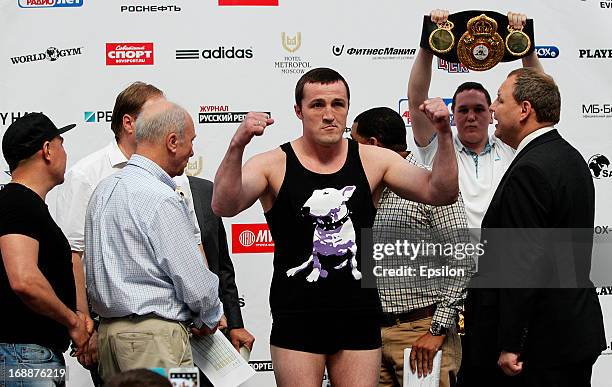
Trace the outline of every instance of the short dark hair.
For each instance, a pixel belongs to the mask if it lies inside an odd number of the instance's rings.
[[[407,149],[406,133],[406,128],[403,118],[395,111],[387,107],[375,107],[360,113],[354,120],[357,125],[357,132],[359,135],[367,138],[372,137],[376,138],[384,147],[397,152],[404,151]]]
[[[464,82],[457,88],[454,94],[452,99],[451,110],[454,111],[456,102],[456,96],[460,93],[464,91],[473,90],[479,91],[483,93],[485,97],[487,102],[487,106],[491,106],[491,98],[489,92],[485,89],[483,85],[477,82]]]
[[[303,98],[305,84],[310,83],[331,84],[340,81],[345,85],[347,96],[347,100],[350,101],[350,92],[349,87],[345,79],[335,70],[328,68],[315,68],[305,73],[297,82],[295,90],[295,101],[298,106],[300,106]]]
[[[147,100],[154,96],[164,96],[163,92],[155,86],[138,81],[133,83],[120,93],[117,97],[113,110],[111,120],[111,128],[115,134],[115,138],[118,139],[121,133],[123,124],[123,117],[126,113],[135,117],[140,113],[142,107]]]
[[[560,119],[561,99],[558,87],[552,77],[540,71],[535,70],[532,68],[520,68],[511,72],[507,77],[516,76],[513,93],[513,97],[518,104],[524,101],[529,101],[536,114],[536,118],[539,123],[545,123],[550,122],[554,124],[558,123]]]
[[[108,379],[104,385],[106,387],[172,387],[172,385],[168,379],[157,373],[144,368],[142,369],[136,369],[125,371],[115,375]]]

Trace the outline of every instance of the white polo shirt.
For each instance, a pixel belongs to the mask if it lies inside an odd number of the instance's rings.
[[[501,179],[512,161],[516,151],[493,135],[490,136],[482,152],[478,154],[463,146],[457,135],[453,133],[453,141],[457,157],[459,186],[466,210],[468,227],[472,229],[480,228],[482,220],[487,210],[493,195]],[[418,148],[422,162],[426,165],[431,166],[438,146],[438,139],[436,135],[427,146]]]
[[[66,174],[64,183],[59,188],[56,201],[57,207],[56,221],[68,239],[72,251],[84,252],[84,239],[85,216],[88,203],[93,192],[101,180],[120,170],[126,165],[128,160],[122,152],[114,139],[110,144],[78,161]],[[174,178],[177,185],[183,193],[189,208],[189,212],[194,224],[194,232],[200,242],[200,232],[196,218],[189,183],[185,175]]]

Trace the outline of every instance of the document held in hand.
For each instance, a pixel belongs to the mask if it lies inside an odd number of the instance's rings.
[[[256,373],[253,369],[235,349],[226,337],[218,330],[214,334],[200,337],[192,337],[190,341],[195,365],[201,369],[214,386],[234,387],[240,385]]]
[[[411,348],[406,348],[404,351],[404,362],[403,385],[405,387],[439,387],[440,378],[441,356],[441,351],[437,351],[433,361],[433,369],[432,373],[420,378],[418,377],[418,373],[412,373],[410,366],[410,360]]]

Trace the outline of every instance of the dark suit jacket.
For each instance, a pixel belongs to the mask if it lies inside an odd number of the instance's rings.
[[[229,254],[225,229],[221,218],[215,215],[212,210],[211,205],[213,186],[212,182],[204,179],[188,176],[193,199],[195,212],[201,233],[202,243],[210,270],[219,276],[219,295],[224,307],[224,312],[228,322],[228,329],[243,328],[243,324],[238,297],[238,292],[235,281],[235,274],[232,262]]]
[[[487,241],[484,256],[479,259],[479,273],[474,277],[472,285],[481,288],[469,290],[466,302],[466,317],[465,355],[466,366],[495,366],[501,350],[520,353],[525,365],[533,368],[556,366],[592,358],[606,348],[602,314],[597,295],[589,278],[594,220],[594,187],[590,172],[580,153],[560,136],[555,129],[536,138],[517,154],[498,186],[482,223],[482,241]]]

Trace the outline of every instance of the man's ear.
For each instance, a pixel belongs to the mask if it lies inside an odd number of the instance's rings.
[[[50,141],[45,141],[42,146],[41,151],[42,149],[42,156],[44,160],[48,162],[51,161],[51,156],[50,145],[51,145]]]
[[[136,118],[128,114],[124,114],[122,118],[122,127],[125,132],[130,135],[134,134],[135,128],[135,124]]]
[[[303,116],[302,111],[300,106],[296,104],[294,104],[294,110],[297,117],[301,120],[303,119]]]
[[[369,137],[368,140],[367,139],[369,145],[379,146],[383,146],[382,145],[375,137]]]
[[[179,139],[176,133],[177,132],[171,132],[167,134],[166,139],[166,146],[169,151],[173,153],[176,153],[179,141]]]
[[[531,113],[535,113],[530,102],[528,101],[523,101],[521,104],[521,111],[520,115],[521,117],[521,121],[526,120],[529,116]]]

